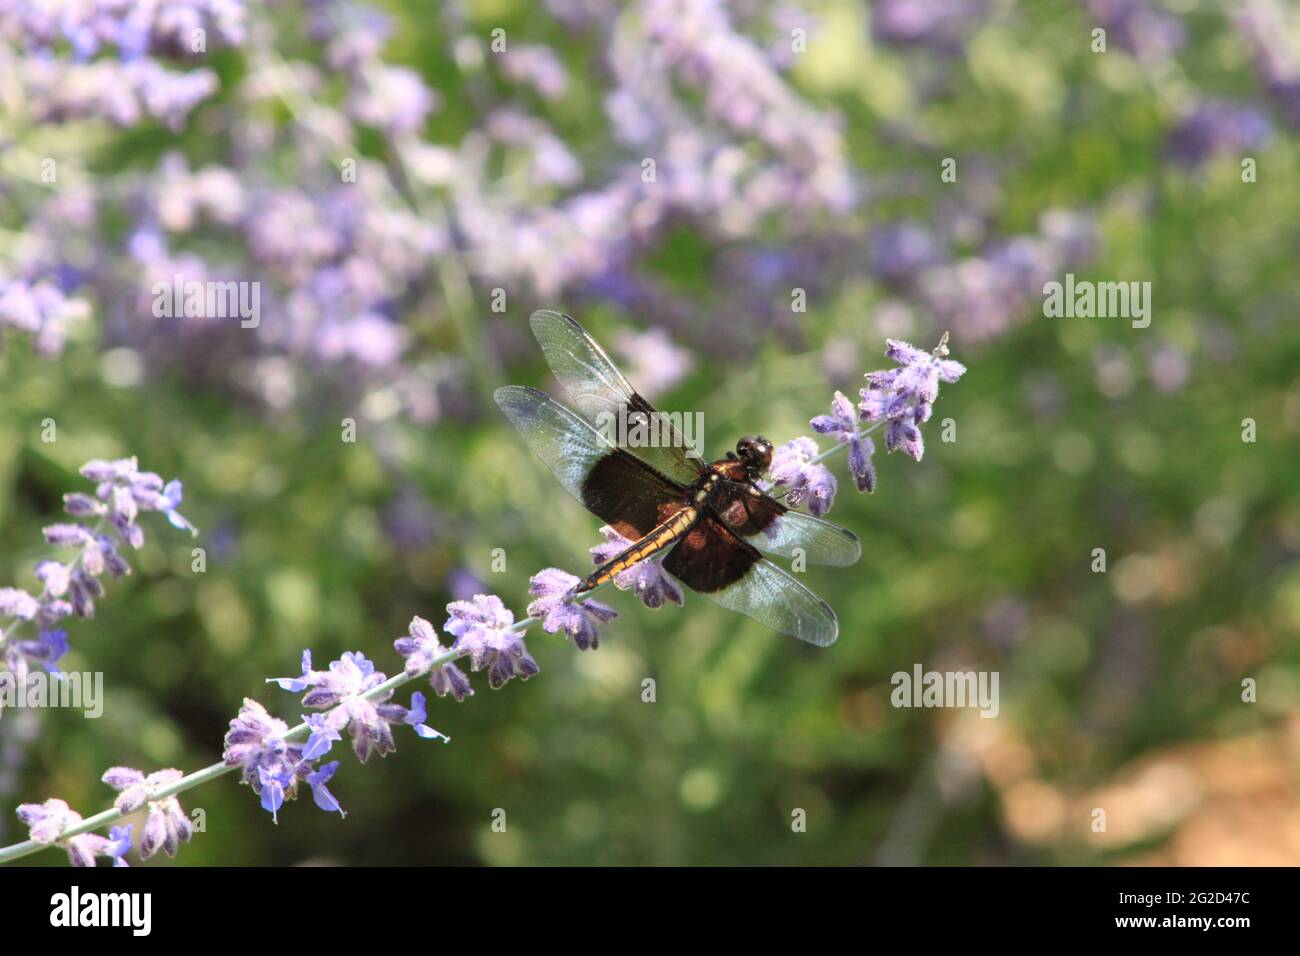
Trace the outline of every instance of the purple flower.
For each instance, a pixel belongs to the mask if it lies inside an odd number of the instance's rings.
[[[35,574],[37,578],[43,585],[45,595],[52,597],[60,597],[66,593],[70,584],[70,570],[69,566],[61,562],[49,560],[42,560],[36,565]]]
[[[965,34],[975,20],[986,13],[985,5],[977,0],[877,0],[871,6],[871,27],[873,36],[882,43],[903,47],[914,46],[923,47],[940,54],[952,55],[960,51]]]
[[[183,775],[181,771],[176,769],[166,769],[146,775],[141,771],[127,767],[113,767],[104,773],[101,780],[114,789],[119,791],[119,795],[114,805],[124,815],[136,811],[151,799],[157,790],[181,779]]]
[[[674,580],[662,569],[662,557],[651,557],[615,575],[614,582],[619,590],[633,590],[648,608],[659,608],[668,600],[683,605],[683,593]],[[634,544],[609,525],[599,529],[607,541],[590,549],[595,565],[602,565]]]
[[[832,403],[832,414],[814,417],[810,422],[811,427],[819,433],[833,437],[839,443],[847,443],[849,469],[859,492],[871,492],[875,490],[876,476],[871,461],[875,448],[872,439],[860,433],[859,416],[852,402],[840,392],[836,390]]]
[[[325,755],[332,747],[333,742],[342,740],[339,730],[331,722],[328,714],[322,712],[303,716],[304,721],[310,727],[310,733],[302,754],[304,760],[313,761]]]
[[[886,356],[900,364],[899,368],[867,373],[868,387],[861,390],[859,408],[862,420],[870,422],[886,422],[885,443],[888,451],[899,449],[919,461],[923,455],[924,445],[918,426],[931,418],[933,402],[937,399],[940,383],[955,383],[966,370],[962,364],[948,358],[946,334],[933,352],[925,352],[905,342],[894,340],[887,340]]]
[[[296,794],[297,780],[310,772],[310,765],[304,761],[302,745],[285,741],[284,736],[288,728],[284,721],[271,716],[260,703],[246,697],[237,717],[230,721],[230,727],[224,739],[223,759],[226,766],[242,766],[242,780],[261,796],[263,807],[275,815],[286,798],[292,799]]]
[[[375,670],[373,663],[360,652],[346,652],[337,660],[330,663],[327,671],[315,671],[310,669],[311,660],[310,653],[305,651],[303,655],[304,678],[299,682],[304,686],[291,688],[296,691],[309,687],[313,688],[303,699],[304,706],[324,710],[365,693],[387,680],[384,674]]]
[[[358,86],[349,99],[347,105],[349,112],[358,122],[377,128],[391,136],[420,131],[428,115],[439,106],[437,95],[425,85],[419,74],[410,69],[377,63],[363,73]]]
[[[293,771],[284,768],[276,769],[260,766],[257,771],[258,785],[257,789],[260,794],[262,808],[272,814],[273,822],[278,824],[278,813],[287,797],[296,787],[297,782]]]
[[[131,849],[133,844],[132,837],[133,823],[128,825],[111,827],[108,845],[105,849],[104,855],[112,858],[114,867],[128,867],[125,856]]]
[[[29,838],[38,843],[64,846],[72,866],[94,867],[96,856],[105,856],[114,859],[114,866],[126,865],[122,858],[130,847],[130,828],[113,828],[111,838],[88,832],[61,840],[62,833],[83,823],[82,815],[70,809],[66,802],[53,797],[40,804],[22,804],[16,810],[20,820],[29,827]]]
[[[27,620],[32,619],[38,613],[40,605],[36,598],[22,590],[10,587],[0,588],[0,618],[11,617]]]
[[[314,720],[307,720],[313,731],[300,757],[310,761],[323,755],[346,728],[351,732],[355,755],[364,763],[374,752],[382,756],[396,749],[390,725],[395,722],[410,723],[421,737],[442,736],[423,725],[423,697],[417,694],[420,706],[412,710],[387,702],[392,690],[372,699],[368,695],[388,679],[361,652],[346,652],[325,671],[312,670],[310,653],[304,651],[302,678],[278,678],[269,680],[292,692],[308,691],[302,702],[304,706],[326,712]],[[418,710],[419,719],[412,719]]]
[[[412,677],[429,670],[431,686],[439,697],[450,695],[459,702],[474,693],[466,676],[453,662],[433,667],[433,661],[445,655],[448,651],[439,642],[434,627],[426,620],[417,616],[411,620],[408,636],[395,639],[394,646],[398,653],[406,659],[405,672]]]
[[[267,683],[275,683],[283,689],[291,692],[298,693],[303,691],[314,683],[318,673],[312,670],[312,658],[310,649],[304,649],[301,658],[302,676],[297,678],[273,678],[267,679]]]
[[[81,816],[70,808],[66,802],[57,798],[51,798],[40,804],[21,804],[16,811],[17,815],[22,822],[29,827],[29,838],[38,843],[45,844],[54,843],[65,830],[81,822]]]
[[[427,717],[425,697],[421,692],[413,692],[411,706],[400,718],[402,722],[412,726],[417,735],[426,739],[440,739],[447,743],[451,740],[448,736],[432,728],[425,723]]]
[[[511,46],[502,59],[502,72],[512,80],[533,86],[543,98],[552,99],[562,96],[568,88],[569,78],[563,66],[553,52],[545,46],[520,46]]]
[[[1183,44],[1185,32],[1181,19],[1156,8],[1147,0],[1087,0],[1087,5],[1092,15],[1120,47],[1143,59],[1152,61],[1167,58]]]
[[[909,281],[922,270],[941,261],[941,251],[931,232],[917,223],[905,221],[882,225],[872,233],[869,255],[869,265],[873,273],[884,282],[898,285]]]
[[[1210,99],[1198,103],[1177,125],[1169,134],[1166,145],[1167,152],[1177,161],[1188,166],[1199,165],[1220,154],[1236,154],[1256,148],[1268,140],[1272,133],[1272,127],[1266,115],[1257,108],[1227,101]]]
[[[157,510],[161,511],[172,525],[181,530],[189,531],[192,536],[197,536],[198,530],[176,510],[181,504],[183,492],[182,482],[178,479],[174,479],[165,485],[158,499]]]
[[[551,634],[561,630],[570,637],[579,650],[596,649],[599,643],[598,626],[613,619],[618,614],[609,606],[591,599],[575,600],[570,591],[582,580],[557,568],[547,568],[530,578],[530,593],[539,596],[526,608],[529,616],[541,619],[544,630]]]
[[[172,796],[157,800],[149,800],[148,812],[142,833],[139,851],[141,859],[147,859],[161,850],[169,857],[175,858],[181,842],[189,842],[193,834],[193,828],[190,820],[183,810],[176,796]],[[180,779],[180,771],[172,770],[151,774],[149,780],[167,774],[175,775],[170,779]]]
[[[104,506],[94,498],[83,493],[69,493],[64,495],[64,509],[68,514],[78,517],[84,517],[102,514],[104,510]]]
[[[68,652],[68,644],[66,632],[60,629],[41,629],[36,639],[15,639],[11,634],[5,652],[5,662],[18,681],[25,681],[31,665],[37,665],[50,674],[61,673],[56,663]]]
[[[800,436],[774,450],[769,475],[774,484],[788,486],[786,502],[794,508],[807,501],[809,511],[815,516],[820,517],[826,513],[832,505],[837,485],[834,475],[823,465],[813,461],[818,455],[817,445],[811,438]]]
[[[902,418],[891,419],[886,429],[885,438],[886,449],[891,452],[900,448],[915,460],[920,461],[923,455],[924,447],[923,441],[920,431],[913,422]]]
[[[667,391],[693,369],[694,361],[691,352],[676,345],[664,328],[658,326],[643,332],[622,331],[615,339],[615,344],[619,351],[630,359],[630,366],[625,370],[630,380],[637,383],[639,392],[651,400]]]
[[[340,765],[340,761],[333,761],[324,765],[309,775],[306,779],[311,789],[314,800],[318,807],[327,812],[338,812],[341,817],[346,817],[346,813],[332,793],[326,786],[328,782],[336,773]]]
[[[538,665],[528,652],[523,639],[523,629],[515,629],[513,614],[496,595],[479,595],[468,601],[454,601],[447,605],[449,617],[443,626],[446,632],[457,637],[453,648],[468,653],[473,671],[489,668],[489,685],[497,690],[513,677],[525,680],[539,672]]]

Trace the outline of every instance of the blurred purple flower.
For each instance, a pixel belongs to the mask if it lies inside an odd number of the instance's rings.
[[[694,361],[690,351],[675,345],[665,328],[657,326],[643,332],[622,331],[616,336],[615,347],[631,361],[626,371],[630,380],[637,383],[638,391],[649,399],[653,399],[667,391],[693,369]]]
[[[1099,26],[1106,30],[1108,39],[1138,57],[1153,60],[1169,57],[1181,47],[1185,38],[1185,30],[1180,19],[1171,13],[1156,8],[1147,0],[1086,0],[1088,10]]]
[[[1295,15],[1293,10],[1286,10],[1274,0],[1247,0],[1238,7],[1234,18],[1235,24],[1250,45],[1254,58],[1255,71],[1263,87],[1289,125],[1294,129],[1300,129],[1300,53],[1292,39],[1295,28]]]
[[[935,53],[953,55],[960,51],[966,34],[974,22],[986,14],[986,4],[980,0],[876,0],[871,5],[871,30],[875,39],[886,44],[903,47],[912,46],[923,47]]]
[[[1198,103],[1192,111],[1181,120],[1168,136],[1166,150],[1176,161],[1189,166],[1200,165],[1220,154],[1236,154],[1259,147],[1272,136],[1271,124],[1263,112],[1251,106],[1220,100],[1207,99]]]
[[[539,45],[510,46],[501,58],[502,72],[512,80],[532,86],[543,98],[552,99],[562,96],[568,90],[569,80],[568,73],[551,49]]]
[[[896,284],[910,281],[920,270],[936,264],[942,259],[942,251],[931,231],[914,222],[902,221],[879,226],[871,233],[868,260],[872,273],[885,282]]]

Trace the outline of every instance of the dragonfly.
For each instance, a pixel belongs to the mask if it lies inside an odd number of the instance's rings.
[[[818,646],[830,646],[838,637],[838,622],[832,607],[768,557],[803,558],[811,564],[850,566],[861,557],[860,539],[849,530],[788,507],[759,487],[772,458],[773,444],[760,436],[743,436],[726,456],[710,463],[699,456],[674,425],[634,389],[603,349],[571,316],[547,309],[532,314],[529,323],[553,373],[576,406],[576,412],[535,388],[511,385],[495,390],[494,401],[567,492],[632,543],[572,588],[573,597],[591,591],[640,562],[662,555],[661,567],[683,585],[774,630]],[[667,441],[628,441],[638,430],[626,429],[621,443],[607,426],[610,421],[652,422]]]

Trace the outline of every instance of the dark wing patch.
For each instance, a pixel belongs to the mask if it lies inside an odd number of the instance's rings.
[[[583,482],[579,498],[590,511],[603,519],[626,538],[637,540],[658,525],[681,499],[685,493],[684,489],[668,481],[645,464],[621,449],[613,449],[595,461]]]
[[[857,536],[847,529],[805,513],[790,510],[776,500],[747,484],[722,480],[714,498],[714,508],[731,530],[762,551],[788,558],[794,557],[794,549],[800,549],[808,563],[836,566],[847,566],[856,562],[861,556],[861,543]]]
[[[684,584],[704,594],[723,606],[746,615],[770,628],[819,646],[830,646],[838,637],[838,622],[832,608],[789,574],[761,556],[757,550],[737,537],[712,515],[705,515],[686,537],[678,543],[663,561],[663,567]]]
[[[705,514],[663,561],[663,567],[692,589],[708,595],[737,583],[762,558],[758,551],[728,532],[712,514]]]
[[[535,452],[565,488],[594,513],[629,538],[639,538],[659,523],[661,511],[682,502],[685,489],[625,452],[614,447],[591,424],[538,390],[517,386],[505,386],[494,392],[495,401]]]

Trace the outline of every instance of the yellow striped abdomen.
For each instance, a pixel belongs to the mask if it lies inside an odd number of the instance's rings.
[[[698,509],[693,506],[685,506],[626,549],[592,572],[576,590],[581,593],[595,588],[605,583],[617,574],[669,547],[686,534],[698,517]]]

